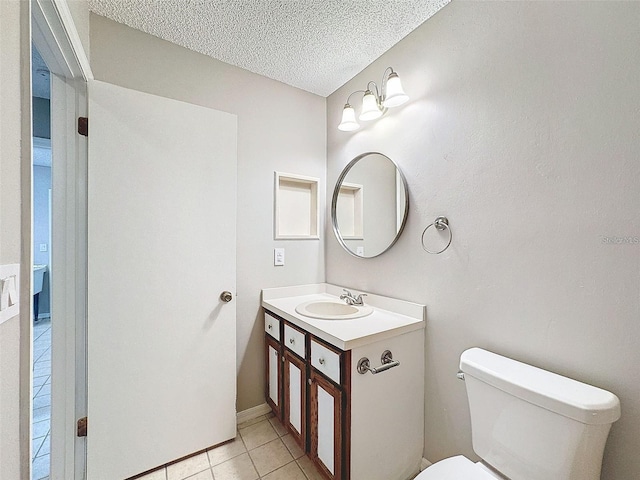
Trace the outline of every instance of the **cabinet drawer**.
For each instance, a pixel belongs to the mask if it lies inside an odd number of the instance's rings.
[[[284,345],[299,356],[304,359],[305,357],[305,334],[295,329],[289,325],[285,324],[284,329]]]
[[[280,321],[269,313],[270,312],[265,312],[265,332],[271,336],[278,341],[280,341]]]
[[[340,355],[321,344],[311,339],[311,365],[317,370],[338,384],[341,382],[340,373]]]

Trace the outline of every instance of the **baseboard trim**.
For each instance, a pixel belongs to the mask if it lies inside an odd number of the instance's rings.
[[[266,403],[264,403],[248,409],[237,413],[237,424],[239,424],[256,418],[266,414],[270,412],[271,410],[270,406]]]
[[[428,467],[432,465],[432,462],[431,462],[425,458],[422,458],[421,463],[420,470],[422,471],[426,469]]]

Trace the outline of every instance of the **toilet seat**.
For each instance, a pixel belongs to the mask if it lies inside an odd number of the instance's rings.
[[[484,466],[475,463],[460,454],[459,456],[451,457],[438,462],[430,466],[418,475],[414,480],[500,480],[500,477],[489,472]]]

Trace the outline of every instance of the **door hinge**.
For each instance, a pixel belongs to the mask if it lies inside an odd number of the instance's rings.
[[[84,136],[88,136],[88,117],[78,117],[78,132],[79,134]]]
[[[83,417],[77,421],[77,436],[80,437],[86,437],[87,435],[87,417]]]

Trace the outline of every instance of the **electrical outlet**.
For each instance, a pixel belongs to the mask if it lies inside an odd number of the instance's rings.
[[[285,249],[283,248],[275,248],[274,251],[274,266],[284,266],[285,264]]]

